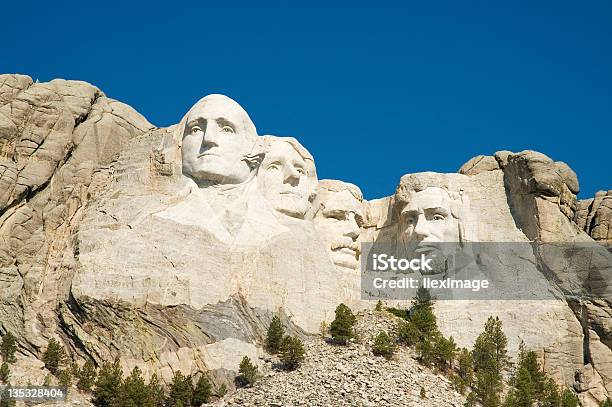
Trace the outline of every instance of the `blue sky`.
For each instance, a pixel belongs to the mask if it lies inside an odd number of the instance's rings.
[[[392,194],[401,174],[423,171],[454,172],[472,156],[503,150],[535,149],[569,164],[579,176],[582,198],[591,196],[599,189],[612,189],[612,2],[606,1],[573,2],[565,1],[464,1],[337,3],[333,6],[311,1],[302,6],[265,2],[182,2],[114,4],[10,2],[2,7],[0,73],[25,73],[43,82],[57,77],[87,81],[100,87],[108,96],[130,104],[157,126],[174,124],[197,99],[209,93],[223,93],[237,100],[250,114],[261,134],[295,136],[314,154],[320,178],[337,178],[358,184],[369,199]]]

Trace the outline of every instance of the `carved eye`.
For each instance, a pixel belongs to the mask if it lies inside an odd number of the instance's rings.
[[[302,168],[296,168],[296,171],[301,175],[303,175],[307,172]]]
[[[194,126],[191,128],[191,132],[192,134],[195,133],[201,132],[202,130],[200,126]]]
[[[276,171],[280,169],[280,164],[278,163],[270,163],[272,164],[268,165],[266,169],[270,171]]]
[[[445,216],[440,214],[435,214],[432,219],[435,221],[438,221],[445,220]]]
[[[227,133],[234,133],[234,129],[230,126],[227,125],[222,127],[221,131]]]

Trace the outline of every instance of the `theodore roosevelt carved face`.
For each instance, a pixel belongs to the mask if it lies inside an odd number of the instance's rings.
[[[180,124],[183,130],[181,151],[183,173],[198,182],[203,182],[209,184],[237,184],[247,181],[252,174],[253,168],[245,157],[249,155],[257,138],[255,126],[244,109],[237,103],[226,96],[213,94],[205,97],[196,103],[190,110]]]
[[[333,180],[321,180],[318,187],[318,199],[320,205],[314,219],[315,226],[321,234],[329,252],[330,258],[337,268],[347,270],[355,270],[359,267],[360,251],[358,240],[360,233],[360,225],[363,219],[362,198],[361,192],[355,185]]]
[[[289,138],[269,136],[263,136],[265,154],[257,174],[257,181],[260,190],[276,211],[291,217],[302,219],[310,208],[311,202],[315,195],[317,182],[313,158],[308,151],[293,138]]]

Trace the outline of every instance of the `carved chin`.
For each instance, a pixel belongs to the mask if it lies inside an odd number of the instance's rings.
[[[331,252],[331,257],[333,262],[337,267],[355,270],[358,268],[359,264],[358,254],[354,251],[346,248],[336,249]]]
[[[274,206],[275,210],[288,216],[303,219],[308,209],[308,203],[303,202],[303,198],[297,196],[293,197],[286,194],[285,196],[277,199]]]

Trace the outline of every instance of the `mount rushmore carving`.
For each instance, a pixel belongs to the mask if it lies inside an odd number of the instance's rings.
[[[357,186],[337,180],[318,180],[314,158],[295,138],[259,135],[252,120],[240,105],[224,95],[208,95],[196,103],[176,126],[157,128],[128,106],[106,97],[100,90],[84,82],[56,80],[40,84],[23,75],[0,75],[0,331],[18,334],[20,353],[37,358],[51,336],[61,340],[75,360],[89,358],[97,362],[119,356],[125,369],[138,364],[147,375],[157,370],[165,380],[175,371],[209,371],[218,384],[229,381],[243,354],[257,359],[266,328],[273,315],[280,315],[291,332],[307,335],[332,318],[335,307],[342,301],[356,309],[374,306],[362,293],[360,264],[368,255],[363,248],[386,244],[408,252],[429,250],[438,242],[456,242],[462,249],[475,242],[505,242],[525,244],[506,252],[442,253],[445,271],[449,257],[467,269],[504,267],[509,277],[550,283],[556,287],[550,299],[525,300],[534,287],[527,287],[519,298],[438,301],[436,311],[443,334],[453,336],[460,346],[472,346],[488,315],[499,315],[507,330],[512,354],[521,340],[537,351],[546,370],[559,381],[578,389],[584,402],[600,400],[612,392],[612,268],[603,228],[610,223],[604,194],[588,202],[577,201],[578,179],[567,165],[535,152],[503,152],[471,159],[455,174],[419,173],[402,176],[394,195],[367,201]],[[588,235],[595,230],[598,243]]]

